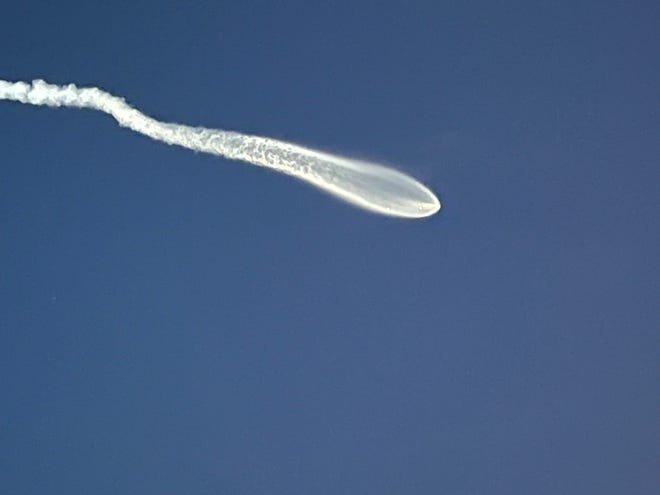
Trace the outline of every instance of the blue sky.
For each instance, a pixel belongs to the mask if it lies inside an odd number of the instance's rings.
[[[438,193],[444,208],[432,218],[414,221],[388,218],[359,211],[287,176],[157,143],[118,127],[111,118],[97,112],[40,108],[0,101],[0,398],[0,492],[16,494],[218,494],[656,493],[660,485],[657,377],[660,371],[659,249],[658,32],[660,10],[655,2],[555,2],[548,6],[523,2],[34,2],[4,5],[0,19],[0,78],[100,86],[159,119],[260,134],[393,165],[421,180]]]

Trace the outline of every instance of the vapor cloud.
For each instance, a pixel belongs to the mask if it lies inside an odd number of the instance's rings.
[[[94,109],[111,115],[122,126],[162,142],[270,168],[308,182],[359,207],[378,213],[393,216],[415,218],[430,216],[440,210],[440,204],[436,196],[425,186],[411,177],[388,167],[320,152],[282,141],[228,131],[161,122],[146,115],[128,105],[125,100],[97,88],[80,88],[72,84],[61,86],[50,84],[42,80],[36,80],[31,83],[0,80],[0,100],[10,100],[36,105],[58,106]]]

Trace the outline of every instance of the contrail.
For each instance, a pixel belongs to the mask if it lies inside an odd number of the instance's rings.
[[[278,140],[216,129],[186,126],[181,124],[160,122],[131,107],[121,98],[97,88],[80,88],[72,84],[61,86],[50,84],[42,80],[35,80],[31,83],[7,81],[0,79],[0,100],[10,100],[36,105],[88,108],[110,114],[122,126],[162,142],[270,168],[306,181],[359,207],[386,215],[411,218],[420,218],[432,215],[440,209],[440,202],[429,189],[411,177],[393,169],[376,164],[328,154]]]

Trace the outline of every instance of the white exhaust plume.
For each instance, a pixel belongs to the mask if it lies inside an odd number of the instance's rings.
[[[88,108],[104,112],[115,118],[120,125],[162,142],[270,168],[306,181],[355,205],[377,213],[398,217],[417,218],[430,216],[440,210],[440,204],[436,196],[426,187],[414,179],[396,170],[372,163],[331,155],[269,138],[246,135],[229,131],[161,122],[147,116],[130,106],[122,99],[97,88],[79,88],[72,84],[61,86],[49,84],[41,80],[36,80],[30,83],[0,80],[0,100],[10,100],[36,105]]]

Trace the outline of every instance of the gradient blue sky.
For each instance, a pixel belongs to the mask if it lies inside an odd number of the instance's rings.
[[[33,1],[6,3],[0,17],[0,78],[102,86],[157,118],[265,135],[395,165],[426,183],[441,196],[443,211],[427,220],[405,221],[364,213],[293,179],[264,170],[159,144],[119,127],[100,113],[0,103],[0,492],[10,494],[588,494],[657,494],[659,489],[660,427],[660,308],[659,44],[660,8],[657,2],[302,2]]]

